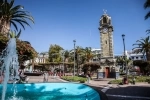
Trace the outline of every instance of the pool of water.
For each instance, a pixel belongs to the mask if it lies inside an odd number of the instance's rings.
[[[14,88],[13,84],[8,84],[7,88],[6,99],[4,100],[100,100],[100,96],[98,92],[92,88],[88,86],[83,84],[73,83],[33,83],[31,84],[17,84],[15,88],[17,91],[15,95],[16,96],[12,96],[14,95]],[[2,85],[0,85],[0,90],[2,90]],[[1,95],[2,95],[1,93],[0,97],[1,99]]]

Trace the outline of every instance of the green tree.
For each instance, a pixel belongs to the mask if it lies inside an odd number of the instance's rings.
[[[143,53],[143,57],[145,53],[146,55],[147,62],[148,61],[150,61],[150,40],[148,35],[146,38],[143,38],[139,40],[137,40],[135,44],[132,45],[137,47],[132,48],[137,50],[134,51],[137,53]]]
[[[144,75],[149,72],[150,72],[150,62],[148,61],[139,60],[135,60],[134,62],[133,60],[133,65],[136,66],[140,67],[140,72],[144,74]]]
[[[65,50],[64,53],[64,59],[65,63],[67,61],[69,61],[70,54],[68,50]]]
[[[56,45],[50,45],[49,52],[49,62],[61,62],[62,61],[62,57],[60,53],[63,49],[61,46],[54,44]]]
[[[125,70],[125,65],[124,65],[125,63],[128,69],[129,69],[132,64],[132,60],[127,58],[126,56],[124,60],[124,57],[122,56],[119,57],[117,57],[116,61],[117,65],[120,65],[121,67],[121,72],[125,72],[126,68]]]
[[[0,33],[5,35],[6,37],[7,35],[10,30],[10,26],[13,25],[16,30],[18,31],[18,28],[17,23],[19,23],[23,28],[24,29],[25,29],[24,24],[30,26],[30,24],[26,21],[29,20],[34,23],[33,17],[30,15],[29,16],[29,12],[23,10],[24,7],[20,5],[18,5],[14,6],[14,1],[16,0],[11,0],[9,3],[8,0],[0,0]]]
[[[89,61],[92,60],[93,57],[97,55],[94,55],[92,52],[92,51],[91,47],[87,47],[84,49],[85,57],[87,62],[91,62]]]
[[[77,46],[75,50],[75,58],[77,71],[77,76],[79,73],[79,71],[80,67],[79,67],[82,62],[80,61],[82,61],[81,58],[82,57],[84,53],[84,49],[82,47],[78,46]]]
[[[23,65],[25,61],[33,59],[36,57],[37,57],[37,52],[35,50],[28,41],[25,41],[17,40],[17,45],[18,57],[20,65]]]
[[[75,60],[77,72],[78,75],[79,73],[79,65],[80,65],[82,60],[80,59],[83,57],[84,53],[84,49],[82,47],[78,46],[75,48]],[[70,52],[70,56],[73,61],[74,61],[74,50],[73,48]]]

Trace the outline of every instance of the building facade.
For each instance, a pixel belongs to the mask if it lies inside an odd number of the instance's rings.
[[[138,53],[134,52],[137,50],[135,49],[130,51],[126,51],[126,53],[125,53],[128,59],[130,58],[132,60],[146,60],[146,55],[142,53]]]
[[[36,64],[41,63],[46,63],[46,59],[48,59],[48,52],[43,52],[45,53],[38,53],[38,55],[34,60],[35,65]],[[27,65],[33,61],[31,60],[27,60],[29,61],[26,61],[24,65],[26,66]]]
[[[93,55],[96,55],[92,58],[91,62],[98,62],[99,60],[99,55],[101,55],[101,49],[96,49],[94,48],[91,50]]]

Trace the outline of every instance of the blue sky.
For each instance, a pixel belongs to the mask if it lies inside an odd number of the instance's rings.
[[[114,37],[114,54],[118,54],[123,52],[123,44],[121,35],[123,34],[127,35],[125,37],[126,50],[130,50],[133,48],[132,44],[133,44],[139,39],[142,37],[146,37],[147,36],[145,31],[150,28],[149,22],[150,22],[149,20],[144,20],[144,16],[148,11],[143,8],[143,3],[144,5],[145,0],[16,0],[16,4],[18,4],[23,5],[25,10],[29,11],[34,18],[35,22],[35,24],[31,24],[32,28],[28,27],[24,30],[22,32],[20,39],[23,40],[29,41],[36,50],[38,52],[48,51],[50,44],[57,44],[61,46],[65,49],[73,49],[73,42],[74,38],[76,41],[76,45],[79,46],[85,47],[100,48],[100,34],[98,29],[99,25],[99,21],[101,16],[103,13],[103,9],[107,9],[107,13],[112,19],[112,24],[114,28],[114,33],[113,31]]]

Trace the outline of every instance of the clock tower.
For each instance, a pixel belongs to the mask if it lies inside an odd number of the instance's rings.
[[[101,49],[101,58],[109,58],[107,59],[112,58],[113,58],[114,54],[113,56],[113,27],[111,23],[111,17],[110,16],[106,14],[106,12],[104,12],[104,14],[101,16],[99,24],[100,25],[98,29],[99,29],[100,33],[100,37]]]
[[[98,70],[98,74],[97,77],[100,78],[112,78],[116,77],[115,78],[119,77],[119,71],[115,64],[116,64],[115,62],[116,60],[114,58],[113,41],[113,27],[111,22],[111,18],[107,13],[106,15],[106,11],[104,11],[104,13],[101,17],[99,23],[99,28],[98,28],[100,32],[100,42],[101,50],[100,65],[101,66]]]

